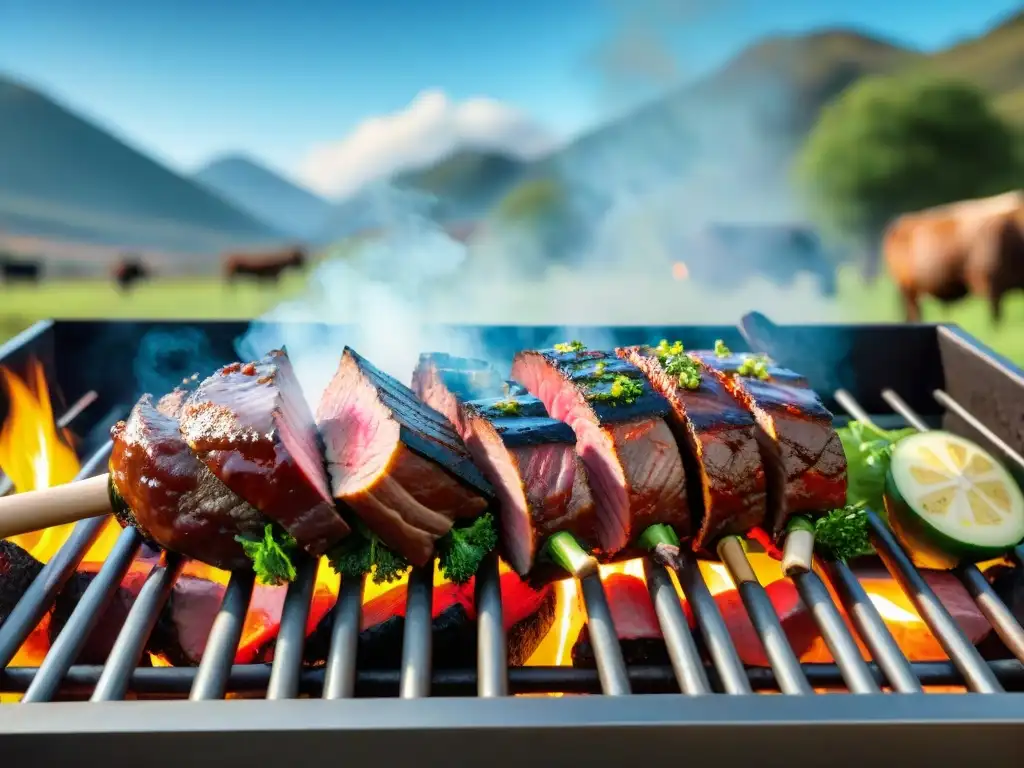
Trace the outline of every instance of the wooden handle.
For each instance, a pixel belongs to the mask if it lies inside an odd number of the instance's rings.
[[[7,538],[110,513],[112,509],[108,490],[109,474],[103,475],[35,491],[31,491],[0,498],[0,538]]]

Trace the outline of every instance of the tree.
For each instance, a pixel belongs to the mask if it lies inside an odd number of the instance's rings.
[[[998,193],[1020,183],[1019,135],[991,107],[984,93],[968,84],[952,80],[915,77],[871,77],[855,84],[822,111],[795,164],[797,179],[808,196],[812,212],[827,231],[861,247],[867,255],[865,274],[872,278],[878,270],[877,244],[887,221],[900,214],[950,202]]]

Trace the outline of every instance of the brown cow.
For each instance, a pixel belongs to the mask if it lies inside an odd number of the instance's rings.
[[[124,257],[114,265],[113,276],[116,283],[122,292],[127,292],[137,283],[149,279],[152,275],[141,258],[130,255]]]
[[[1001,195],[955,203],[900,216],[891,223],[884,234],[882,248],[886,265],[902,296],[906,320],[913,323],[921,320],[919,297],[929,295],[946,304],[953,303],[973,294],[988,299],[993,324],[1001,322],[1001,297],[1015,288],[1024,288],[1024,255],[1020,253],[1019,241],[1024,223],[1024,192],[1010,192]]]
[[[230,283],[241,277],[250,277],[262,282],[277,282],[284,271],[288,269],[301,269],[305,264],[307,259],[305,251],[301,248],[290,248],[278,251],[253,253],[232,253],[225,256],[223,270],[224,278]]]

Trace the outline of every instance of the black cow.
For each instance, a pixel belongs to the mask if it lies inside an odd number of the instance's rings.
[[[36,284],[40,282],[43,272],[43,267],[41,262],[37,260],[27,260],[19,259],[9,256],[0,256],[0,273],[5,283],[29,283]]]
[[[151,272],[139,258],[135,257],[125,257],[115,265],[114,272],[114,279],[122,292],[128,292],[136,283],[147,280],[152,276]]]

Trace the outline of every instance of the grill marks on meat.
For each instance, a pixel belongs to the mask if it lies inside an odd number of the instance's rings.
[[[654,350],[647,345],[617,349],[618,354],[642,370],[656,390],[667,399],[672,408],[671,422],[677,435],[686,445],[682,453],[687,472],[692,512],[701,514],[701,524],[692,544],[694,551],[710,546],[719,536],[742,533],[762,524],[766,513],[766,485],[765,472],[756,438],[756,424],[751,414],[735,400],[715,376],[703,375],[698,389],[691,390],[679,385],[678,378],[666,373]],[[691,490],[699,487],[702,492],[699,497]]]
[[[201,383],[182,408],[181,431],[191,449],[229,488],[284,528],[310,554],[318,556],[349,533],[349,527],[336,511],[328,486],[315,424],[285,351],[278,350],[255,363],[227,365]]]
[[[165,548],[222,569],[235,570],[248,567],[249,562],[235,536],[261,537],[266,522],[261,514],[216,478],[209,468],[194,456],[180,433],[178,421],[157,410],[150,395],[143,395],[125,421],[118,422],[111,430],[113,445],[110,463],[111,483],[128,509],[115,504],[118,520],[124,526],[133,525],[147,538]]]
[[[325,392],[316,415],[324,439],[333,496],[351,508],[384,543],[415,566],[424,565],[433,557],[435,541],[448,532],[457,518],[475,518],[487,508],[494,490],[473,464],[463,442],[446,418],[417,398],[411,390],[377,369],[352,350],[346,347],[337,372]]]
[[[422,356],[413,377],[413,390],[455,426],[477,466],[494,487],[500,504],[501,539],[506,559],[518,574],[525,575],[532,569],[540,543],[554,532],[568,531],[592,546],[598,542],[596,512],[582,462],[575,449],[576,438],[570,426],[549,417],[542,403],[514,382],[502,382],[495,371],[493,376],[482,373],[479,361],[430,354]]]
[[[654,523],[670,523],[684,539],[690,532],[690,513],[687,505],[682,458],[665,418],[670,410],[668,402],[654,391],[639,369],[611,353],[586,350],[562,353],[554,350],[520,352],[514,359],[511,375],[546,406],[549,415],[570,425],[577,436],[577,450],[585,464],[597,507],[601,548],[610,553],[622,549],[635,536]],[[630,404],[593,401],[588,394],[609,390],[611,378],[622,375],[642,385],[642,395]]]
[[[737,371],[747,357],[740,355],[718,357],[712,352],[689,353],[707,371],[716,377],[736,399],[750,411],[757,423],[756,434],[766,472],[768,512],[775,532],[780,533],[791,516],[798,513],[819,513],[845,505],[847,461],[839,437],[832,424],[832,416],[802,376],[786,369],[770,366],[768,380],[739,375]]]

